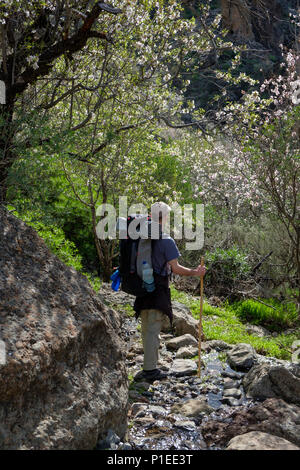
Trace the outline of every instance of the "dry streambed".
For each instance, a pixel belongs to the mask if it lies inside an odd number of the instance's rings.
[[[115,434],[111,433],[106,442],[99,442],[99,448],[152,450],[175,449],[179,450],[258,449],[300,449],[300,369],[299,365],[273,358],[269,358],[256,354],[252,347],[246,344],[230,345],[220,341],[208,341],[203,343],[201,379],[197,377],[197,363],[195,359],[197,352],[197,341],[191,334],[187,333],[174,338],[168,334],[161,334],[160,362],[159,367],[170,372],[168,379],[151,383],[144,381],[131,381],[129,395],[131,403],[128,416],[129,424],[126,443],[121,442]],[[143,352],[136,321],[127,317],[123,326],[128,345],[127,360],[130,376],[134,376],[142,368]]]

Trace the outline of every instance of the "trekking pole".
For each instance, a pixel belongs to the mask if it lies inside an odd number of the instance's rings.
[[[199,324],[198,335],[199,333],[198,346],[198,374],[197,374],[200,379],[201,375],[201,348],[202,328],[202,321],[203,301],[203,274],[200,278],[200,309]],[[204,257],[201,257],[201,266],[204,266]]]

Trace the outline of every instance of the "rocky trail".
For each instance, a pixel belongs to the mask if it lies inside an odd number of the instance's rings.
[[[232,345],[216,340],[202,342],[202,364],[201,378],[197,377],[197,361],[195,357],[198,353],[196,336],[195,321],[191,315],[188,316],[185,306],[176,302],[174,310],[175,336],[168,333],[166,326],[161,335],[161,342],[159,367],[171,375],[166,379],[151,383],[144,381],[134,381],[135,374],[143,367],[143,349],[137,319],[123,315],[122,331],[127,347],[127,364],[130,381],[129,394],[128,430],[126,442],[121,442],[116,433],[110,432],[106,440],[98,442],[98,448],[144,450],[196,450],[243,449],[300,449],[300,366],[290,362],[257,354],[251,346],[245,343]],[[121,292],[110,294],[108,285],[103,287],[107,299],[113,300],[115,304],[132,303],[130,296]]]
[[[98,449],[152,450],[250,449],[300,449],[300,364],[261,356],[248,343],[230,344],[220,340],[202,341],[202,358],[203,364],[201,378],[197,378],[198,324],[187,307],[179,302],[173,302],[175,336],[171,335],[168,317],[162,327],[159,366],[170,373],[167,379],[151,383],[133,380],[135,375],[142,367],[143,353],[138,321],[132,316],[132,305],[134,298],[122,292],[113,292],[109,284],[103,284],[97,295],[85,277],[52,254],[34,230],[8,212],[0,209],[0,373],[0,450]],[[256,334],[268,334],[260,328],[256,327]]]

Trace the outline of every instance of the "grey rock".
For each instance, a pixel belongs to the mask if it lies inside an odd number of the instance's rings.
[[[300,404],[300,379],[295,376],[291,371],[283,367],[276,367],[266,364],[261,364],[253,367],[243,378],[243,384],[246,391],[247,397],[262,399],[279,397],[290,403]]]
[[[222,399],[222,403],[226,404],[230,406],[239,406],[241,403],[241,401],[233,397],[229,396],[224,396]]]
[[[229,378],[225,378],[224,383],[224,387],[223,385],[224,390],[227,389],[235,388],[240,386],[240,381],[234,380]]]
[[[51,253],[36,231],[1,207],[0,212],[0,311],[5,313],[5,323],[0,324],[0,338],[5,343],[7,354],[6,364],[0,364],[0,449],[7,450],[95,449],[99,436],[104,437],[110,428],[122,438],[127,430],[128,381],[125,359],[125,345],[121,339],[121,327],[120,314],[108,308],[94,291],[85,276],[65,264],[56,256]]]
[[[207,421],[201,429],[204,438],[208,445],[215,445],[223,448],[233,437],[252,431],[260,431],[281,437],[300,447],[300,407],[292,404],[287,403],[281,399],[274,398],[270,398],[253,406],[248,409],[241,407],[231,414],[231,418],[226,424],[223,420],[219,422],[213,419]]]
[[[254,363],[256,358],[256,354],[252,346],[246,343],[237,343],[227,354],[228,361],[231,366],[237,369],[246,370],[251,368]]]
[[[223,395],[225,397],[232,397],[237,399],[241,398],[242,394],[241,390],[234,388],[228,388],[230,389],[225,389]]]
[[[267,433],[259,431],[253,431],[240,435],[236,436],[230,440],[226,449],[227,450],[300,450],[300,448],[293,444],[287,440],[277,436]]]
[[[282,367],[274,367],[269,370],[269,375],[273,390],[275,391],[276,395],[282,398],[289,403],[300,404],[300,379],[295,376],[288,370]]]
[[[152,415],[154,417],[160,416],[164,416],[168,413],[167,412],[162,406],[150,405],[152,406],[149,406],[148,410]]]
[[[191,347],[180,347],[176,354],[176,358],[180,359],[180,358],[184,359],[185,358],[190,358],[195,356],[198,355],[198,349],[197,347],[193,347],[189,346]]]
[[[275,398],[276,395],[272,388],[272,384],[269,375],[269,371],[271,366],[267,364],[258,364],[251,368],[249,372],[243,377],[243,385],[246,392],[246,396],[249,398],[264,399],[271,398]]]
[[[156,421],[153,417],[148,416],[144,416],[142,417],[137,418],[134,420],[135,424],[137,424],[142,426],[145,428],[151,427]]]
[[[227,377],[234,380],[236,379],[240,379],[241,377],[241,373],[234,372],[228,371],[222,371],[221,374],[223,377]]]
[[[183,376],[194,375],[197,371],[197,365],[195,361],[188,359],[175,359],[170,369],[170,374],[177,376]]]
[[[198,345],[197,340],[190,334],[185,334],[178,337],[176,337],[167,341],[166,344],[167,349],[174,351],[178,351],[181,347],[190,346],[194,346],[194,347]]]
[[[214,409],[208,405],[205,398],[201,397],[201,398],[192,399],[176,404],[172,406],[171,411],[174,414],[180,414],[189,417],[197,417],[202,414],[208,414],[213,413]]]
[[[271,334],[272,333],[265,328],[264,327],[255,325],[247,324],[246,326],[246,330],[248,334],[255,336],[260,337],[270,336]]]
[[[207,352],[211,350],[222,351],[224,351],[232,349],[232,345],[229,344],[221,340],[209,340],[204,343],[206,348]]]
[[[289,369],[293,375],[297,377],[298,378],[300,378],[300,364],[297,364],[295,363],[290,365]]]
[[[132,450],[132,445],[128,443],[123,443],[123,444],[120,449],[121,450]]]
[[[143,412],[147,409],[147,404],[138,402],[134,403],[133,403],[131,407],[131,416],[134,417],[138,415],[138,413]]]
[[[172,301],[173,319],[173,324],[175,331],[177,335],[191,334],[193,337],[198,338],[198,320],[194,319],[191,312],[189,308],[177,301]],[[170,329],[170,321],[166,316],[163,321],[162,327],[162,331],[167,333]]]
[[[184,421],[184,420],[181,421],[179,420],[175,422],[174,426],[182,429],[190,431],[194,431],[196,428],[196,426],[194,422],[189,420]]]
[[[137,390],[129,390],[129,398],[131,398],[133,400],[139,400],[141,396],[141,392],[140,394]]]

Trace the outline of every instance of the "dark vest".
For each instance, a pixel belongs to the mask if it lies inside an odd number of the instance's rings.
[[[140,297],[136,297],[134,305],[134,309],[136,313],[136,319],[140,314],[141,310],[146,309],[156,309],[161,311],[168,316],[172,326],[173,315],[172,310],[171,299],[171,295],[169,285],[169,276],[163,276],[158,274],[154,272],[153,274],[156,288],[153,292],[147,294]]]

